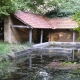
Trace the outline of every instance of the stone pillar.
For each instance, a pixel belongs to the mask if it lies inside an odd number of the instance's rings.
[[[6,17],[4,19],[4,41],[7,42],[11,43],[12,42],[11,39],[11,30],[10,26],[11,22],[10,16]]]

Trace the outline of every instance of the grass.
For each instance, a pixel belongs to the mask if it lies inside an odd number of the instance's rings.
[[[8,60],[5,61],[6,54],[8,54],[18,52],[26,49],[30,47],[31,46],[28,42],[23,44],[11,44],[6,42],[0,41],[0,79],[3,79],[1,80],[5,79],[5,80],[10,77],[11,77],[11,73],[16,71],[17,67],[17,64]]]
[[[21,51],[26,49],[30,47],[30,44],[29,43],[19,44],[12,44],[0,41],[0,55],[5,55],[9,53]]]

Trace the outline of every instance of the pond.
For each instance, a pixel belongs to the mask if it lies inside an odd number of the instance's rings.
[[[55,46],[54,47],[53,43],[44,43],[40,45],[36,45],[29,49],[21,52],[17,52],[15,55],[16,57],[17,58],[12,61],[12,64],[14,64],[11,69],[10,70],[10,66],[8,69],[9,73],[11,70],[11,72],[8,78],[2,78],[2,80],[80,80],[80,62],[79,64],[80,58],[80,54],[79,50],[80,52],[79,46],[80,44],[75,46],[75,44],[69,44],[67,43],[65,47],[61,42],[59,47],[59,43]],[[14,67],[13,66],[16,65],[16,68]],[[74,61],[78,61],[79,62],[74,62]],[[2,77],[4,77],[3,75]],[[4,69],[3,70],[4,72]]]
[[[61,69],[59,65],[57,66],[60,68],[55,68],[54,66],[52,67],[48,67],[48,63],[49,64],[53,63],[53,65],[57,63],[58,64],[62,62],[51,62],[53,61],[53,57],[45,56],[43,56],[43,58],[42,62],[40,56],[36,56],[36,57],[32,59],[33,61],[32,67],[29,67],[29,59],[24,60],[24,63],[20,63],[17,65],[19,68],[16,72],[12,73],[12,79],[9,80],[80,80],[80,69],[79,68],[77,69],[78,68],[74,69],[76,68],[66,69],[68,68],[64,69]],[[63,66],[65,67],[64,64],[67,64],[72,67],[70,62],[66,63],[67,62],[63,62],[62,65]],[[77,67],[74,65],[77,65],[77,63],[74,63],[73,66]]]
[[[16,78],[14,78],[14,80],[80,80],[80,73],[79,72],[71,71],[70,70],[69,71],[66,70],[65,72],[64,70],[54,70],[54,69],[51,69],[51,70],[50,69],[49,70],[44,70],[43,68],[42,70],[35,70],[35,71],[34,70],[30,71],[29,72],[27,71],[27,73],[26,74],[24,74],[24,76],[23,76],[20,74],[21,75],[20,77],[16,77]],[[36,72],[35,72],[36,71]],[[21,76],[22,76],[22,77]]]

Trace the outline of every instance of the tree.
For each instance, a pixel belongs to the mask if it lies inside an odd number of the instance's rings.
[[[79,25],[78,28],[73,29],[78,32],[80,36],[80,10],[79,12],[77,12],[72,16],[73,18],[78,24]],[[80,41],[80,37],[78,38]]]
[[[59,8],[60,13],[63,13],[67,15],[71,14],[75,14],[73,13],[80,11],[80,0],[75,1],[77,0],[61,0],[61,2]]]
[[[22,10],[29,11],[33,10],[35,13],[37,10],[37,6],[38,6],[43,3],[43,0],[0,0],[0,17],[6,16],[17,11],[18,10]]]
[[[18,9],[17,5],[16,0],[0,0],[0,17],[2,17],[8,15],[13,12],[17,11]]]
[[[52,15],[55,11],[56,13],[55,12],[56,16],[64,16],[62,17],[67,16],[68,16],[72,15],[76,12],[80,11],[80,0],[75,1],[77,0],[46,0],[49,1],[45,3],[47,3],[46,6],[48,6],[49,9],[51,9],[51,7],[55,6],[54,7],[54,8],[51,12],[53,12]],[[50,13],[50,12],[49,10],[48,13]],[[54,17],[54,16],[55,15],[51,16]],[[49,8],[49,7],[50,7],[50,8]]]
[[[21,10],[27,11],[31,11],[32,10],[37,11],[37,8],[38,6],[43,4],[43,0],[17,0],[18,8]]]
[[[52,12],[56,12],[57,16],[66,16],[71,14],[71,15],[80,10],[80,0],[74,1],[76,0],[0,0],[0,16],[9,15],[9,14],[17,11],[17,10],[30,11],[35,13],[39,13],[44,14]]]

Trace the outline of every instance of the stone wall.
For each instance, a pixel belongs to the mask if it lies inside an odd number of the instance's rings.
[[[15,18],[11,16],[7,16],[9,17],[5,17],[4,22],[4,40],[5,42],[14,43],[18,43],[25,42],[29,41],[29,29],[25,28],[19,28],[9,27],[12,25],[20,25],[25,26],[25,24],[24,24]]]
[[[4,41],[7,42],[11,43],[11,31],[10,27],[11,21],[10,16],[6,17],[4,19]]]

